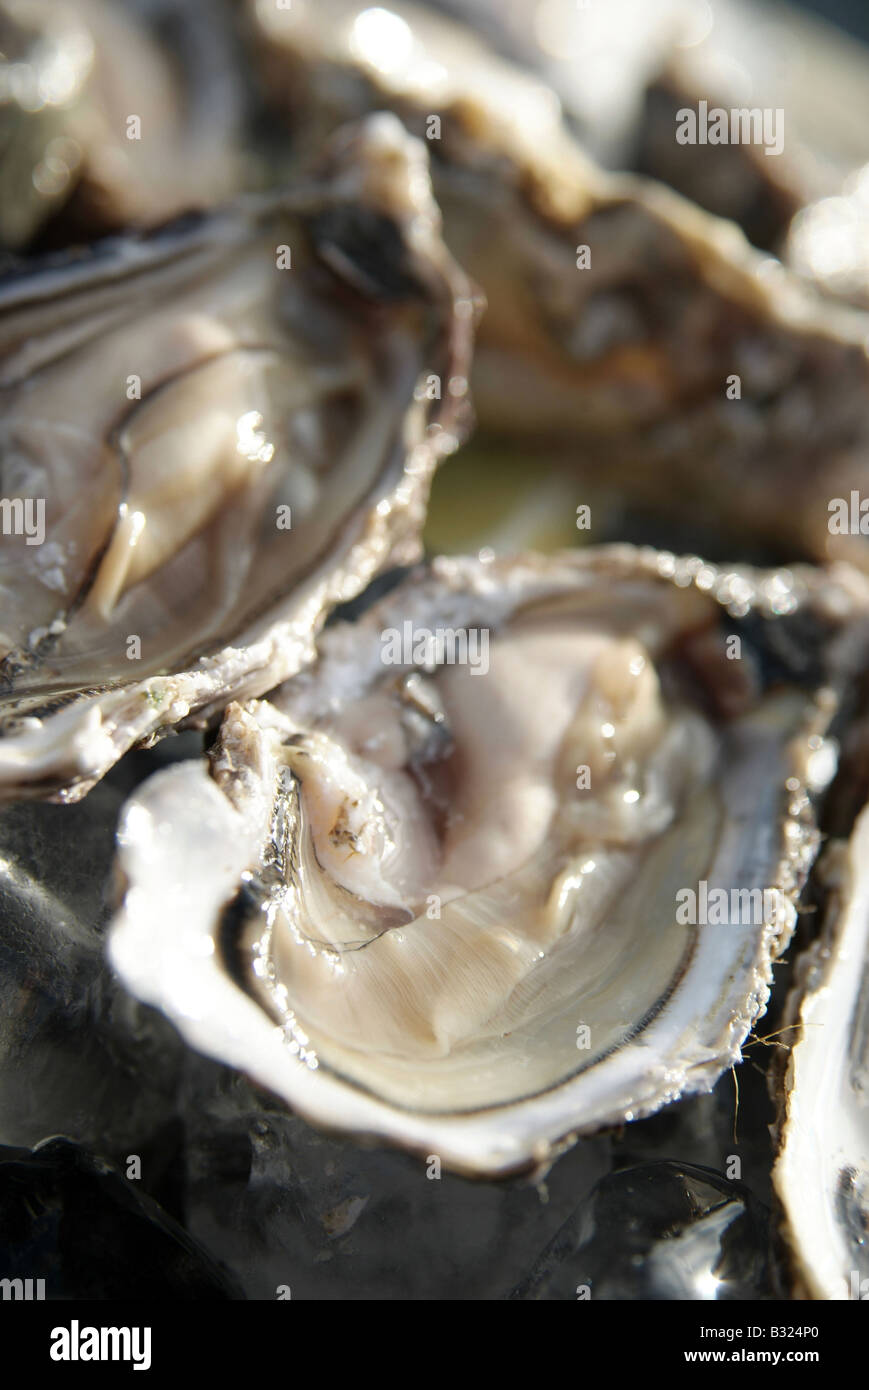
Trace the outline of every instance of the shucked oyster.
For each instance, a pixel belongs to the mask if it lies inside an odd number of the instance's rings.
[[[0,792],[82,794],[131,745],[197,712],[221,709],[231,696],[261,693],[299,668],[328,607],[356,594],[380,568],[415,556],[429,482],[438,458],[458,441],[474,307],[468,283],[443,251],[422,149],[387,115],[338,136],[322,176],[289,192],[243,202],[211,217],[15,276],[0,285],[0,444],[4,535],[0,560]],[[418,392],[433,374],[444,390]]]
[[[536,452],[559,453],[580,478],[619,489],[624,498],[719,533],[728,524],[741,547],[752,541],[820,558],[834,553],[863,562],[864,542],[830,534],[828,503],[866,485],[869,450],[869,320],[823,304],[776,263],[753,251],[734,225],[706,215],[657,183],[604,173],[585,157],[567,132],[553,91],[492,55],[467,31],[409,4],[369,7],[357,0],[320,0],[283,9],[250,0],[264,82],[303,146],[338,118],[387,105],[428,142],[448,246],[485,291],[489,307],[481,324],[472,384],[479,424],[511,449],[524,439]]]
[[[869,810],[862,811],[847,847],[837,844],[830,851],[837,865],[828,864],[826,875],[832,896],[823,934],[798,965],[798,982],[789,1004],[788,1022],[796,1031],[782,1035],[791,1044],[784,1076],[779,1155],[772,1177],[785,1214],[785,1236],[790,1249],[798,1292],[810,1298],[869,1299],[869,880]]]
[[[833,581],[785,572],[719,571],[699,561],[617,547],[543,560],[441,560],[408,578],[360,619],[325,631],[316,663],[264,701],[229,707],[212,759],[159,772],[132,798],[120,823],[120,862],[129,886],[109,944],[113,964],[134,994],[165,1011],[193,1046],[244,1069],[319,1125],[385,1137],[466,1170],[495,1173],[548,1159],[566,1136],[643,1115],[686,1092],[708,1088],[731,1062],[766,1000],[773,959],[790,937],[798,892],[817,847],[808,792],[832,772],[831,753],[822,736],[834,697],[816,692],[824,638],[853,602]]]
[[[64,228],[69,242],[137,222],[153,224],[188,209],[212,203],[237,191],[242,172],[239,138],[242,110],[241,80],[233,67],[226,27],[218,7],[196,0],[180,7],[171,0],[139,0],[133,13],[109,0],[0,0],[0,243],[13,249],[24,246],[53,212],[64,206]]]

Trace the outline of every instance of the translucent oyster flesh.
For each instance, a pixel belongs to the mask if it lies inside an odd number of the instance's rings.
[[[579,477],[615,488],[631,502],[707,527],[729,526],[741,547],[761,541],[770,553],[826,558],[833,554],[865,565],[863,539],[830,535],[828,502],[865,485],[869,455],[869,367],[867,318],[822,301],[772,259],[753,251],[734,224],[710,216],[653,181],[605,173],[584,156],[567,130],[552,90],[489,52],[479,38],[409,3],[370,8],[357,0],[326,0],[285,10],[249,0],[263,82],[302,148],[339,117],[386,105],[428,143],[447,244],[485,291],[489,306],[480,327],[472,384],[479,425],[510,447],[518,441],[563,460]],[[788,506],[782,507],[782,480],[787,479]]]
[[[233,695],[261,693],[292,673],[310,654],[313,633],[331,605],[356,595],[380,568],[416,557],[430,476],[439,458],[455,446],[465,409],[467,362],[474,312],[473,292],[440,243],[423,148],[386,114],[339,134],[318,177],[288,193],[248,199],[206,218],[18,274],[0,283],[0,459],[6,514],[0,557],[0,792],[81,795],[128,747],[194,714],[222,708]],[[420,389],[433,375],[444,387],[435,397]]]
[[[548,1160],[566,1137],[641,1116],[686,1092],[708,1088],[731,1062],[766,1000],[773,959],[790,938],[796,898],[817,846],[808,793],[832,774],[831,749],[822,736],[835,700],[810,680],[765,682],[762,655],[728,659],[727,626],[749,615],[783,634],[830,588],[829,614],[851,603],[833,582],[798,575],[716,570],[700,561],[618,547],[544,560],[440,560],[408,578],[356,622],[334,625],[320,638],[318,661],[264,701],[230,706],[209,763],[186,763],[155,775],[129,802],[119,830],[120,864],[129,885],[109,943],[112,962],[133,994],[165,1011],[192,1045],[246,1071],[317,1124],[389,1139],[468,1171],[496,1173]]]
[[[869,1294],[869,944],[869,810],[862,811],[849,842],[832,847],[836,867],[828,863],[825,877],[832,891],[823,933],[798,964],[798,979],[790,1000],[783,1038],[791,1043],[783,1079],[778,1158],[772,1175],[784,1213],[784,1234],[791,1252],[797,1293],[810,1298],[865,1300]]]

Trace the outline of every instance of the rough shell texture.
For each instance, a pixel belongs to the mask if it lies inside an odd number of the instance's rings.
[[[472,289],[442,247],[422,147],[387,114],[337,135],[317,177],[285,194],[248,200],[203,219],[14,277],[0,285],[0,396],[6,489],[27,523],[4,542],[1,563],[0,793],[82,795],[129,746],[193,716],[224,708],[230,697],[264,692],[309,659],[313,634],[333,604],[354,597],[381,568],[416,557],[432,471],[461,435],[475,302]],[[433,376],[444,387],[435,394],[420,390]]]
[[[323,634],[318,663],[263,702],[230,707],[211,764],[187,764],[154,777],[129,804],[118,837],[128,890],[111,939],[111,959],[130,990],[168,1015],[192,1045],[246,1071],[320,1126],[386,1138],[467,1171],[493,1174],[547,1161],[574,1135],[645,1114],[685,1093],[708,1088],[733,1060],[767,998],[773,960],[790,937],[796,898],[817,846],[808,792],[831,773],[831,752],[821,737],[836,699],[799,686],[726,684],[720,618],[753,615],[770,626],[851,603],[838,585],[803,574],[731,571],[626,548],[509,562],[444,560],[409,578],[359,620]],[[409,623],[423,630],[491,631],[491,668],[474,672],[437,656],[384,665],[383,640]],[[702,881],[719,891],[748,890],[763,905],[693,926],[676,916],[677,890]],[[576,791],[574,763],[592,767],[592,792]]]

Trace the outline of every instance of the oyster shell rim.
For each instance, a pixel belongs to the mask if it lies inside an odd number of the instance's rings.
[[[261,613],[249,615],[233,639],[177,669],[95,689],[83,687],[66,703],[46,713],[37,727],[15,727],[14,689],[5,722],[14,726],[0,735],[0,800],[41,797],[66,803],[80,800],[128,749],[222,710],[230,700],[270,689],[314,658],[314,637],[333,607],[359,595],[373,578],[391,566],[419,559],[430,483],[442,459],[457,448],[471,428],[467,387],[474,332],[483,304],[481,293],[450,254],[440,235],[440,213],[432,197],[425,149],[390,112],[379,112],[338,128],[326,151],[335,166],[324,178],[314,173],[273,194],[244,194],[195,223],[192,232],[186,215],[141,237],[116,241],[111,274],[122,277],[150,258],[158,265],[172,257],[176,239],[195,251],[199,239],[219,246],[235,234],[246,217],[286,209],[300,214],[334,206],[386,207],[401,233],[423,293],[444,314],[439,333],[444,382],[464,383],[464,390],[446,390],[431,402],[414,392],[395,422],[395,443],[356,514],[341,518],[331,537],[327,554]],[[27,299],[39,275],[48,287],[68,270],[76,284],[106,258],[106,244],[97,244],[89,258],[49,255],[42,266],[24,265],[6,281],[7,303],[14,312]],[[401,164],[403,184],[392,186],[397,164]]]
[[[869,964],[869,879],[857,859],[860,839],[864,848],[869,842],[869,804],[860,811],[848,839],[829,846],[822,870],[829,875],[831,850],[837,861],[834,873],[842,877],[819,935],[799,957],[782,1016],[782,1027],[799,1030],[779,1065],[769,1073],[779,1108],[774,1128],[776,1154],[770,1175],[781,1217],[781,1236],[787,1253],[796,1297],[839,1301],[851,1299],[842,1274],[834,1271],[835,1254],[829,1246],[819,1252],[813,1236],[814,1209],[791,1199],[791,1192],[805,1187],[806,1147],[821,1178],[828,1163],[832,1166],[833,1150],[829,1143],[821,1153],[814,1142],[806,1143],[806,1136],[829,1132],[818,1114],[817,1100],[809,1095],[809,1122],[799,1116],[804,1100],[802,1089],[797,1095],[798,1071],[803,1069],[821,1038],[812,1034],[812,1028],[838,1028],[841,1011],[834,993],[837,978],[848,977],[848,959],[863,963],[863,976],[858,975],[840,1031],[845,1031],[859,1006]],[[829,1063],[825,1070],[825,1084],[833,1085]],[[838,1072],[846,1062],[841,1052],[836,1058]],[[810,1017],[820,1011],[820,1020]]]
[[[634,1039],[575,1075],[525,1099],[454,1114],[416,1113],[379,1098],[324,1066],[313,1069],[288,1052],[282,1029],[220,965],[221,911],[196,923],[185,917],[182,931],[167,911],[149,913],[137,924],[129,890],[109,932],[108,953],[115,972],[138,998],[164,1011],[192,1047],[247,1074],[307,1121],[324,1130],[394,1145],[427,1157],[436,1154],[447,1167],[469,1176],[497,1177],[546,1167],[579,1137],[643,1116],[685,1095],[710,1089],[725,1069],[741,1058],[741,1045],[766,1006],[774,961],[787,944],[797,916],[793,906],[819,842],[805,789],[810,743],[831,716],[831,702],[828,693],[808,703],[805,733],[787,744],[774,796],[799,807],[797,818],[779,817],[774,855],[777,866],[774,888],[790,908],[786,915],[743,929],[723,975],[733,994],[732,975],[739,975],[738,1006],[722,992],[720,968],[713,994],[720,1004],[704,1039],[694,1038],[654,1071],[629,1066],[661,1029],[680,1037],[693,1020],[660,1010]],[[729,571],[706,565],[697,556],[680,557],[619,545],[549,557],[528,556],[506,562],[536,579],[542,572],[592,570],[698,589],[723,607],[740,606],[733,598],[735,586],[743,603],[747,568]],[[192,773],[202,785],[203,802],[197,807],[203,827],[214,817],[238,840],[237,813],[202,763]],[[496,562],[441,557],[431,564],[438,576],[460,586],[472,571],[484,587]],[[695,936],[687,967],[667,997],[685,999],[695,970],[726,936]],[[598,1080],[627,1087],[591,1114],[577,1106],[574,1094],[595,1072]],[[244,845],[212,895],[216,909],[226,906],[249,864],[248,846]],[[172,768],[158,773],[147,784],[154,795],[171,786]],[[118,835],[122,853],[129,826],[127,807]],[[763,583],[754,587],[753,602],[764,609]],[[216,1045],[211,1024],[219,1017],[222,1035]],[[171,833],[171,817],[162,821],[162,833]],[[155,950],[154,923],[163,940]],[[642,1092],[637,1091],[637,1076],[646,1082]]]

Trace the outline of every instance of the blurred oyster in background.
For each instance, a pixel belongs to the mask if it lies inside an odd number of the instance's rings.
[[[200,0],[180,6],[169,0],[140,0],[127,7],[105,0],[1,0],[0,21],[0,243],[13,249],[25,247],[47,219],[62,210],[62,218],[48,237],[52,244],[65,244],[136,224],[153,225],[186,210],[219,202],[247,182],[241,148],[241,126],[245,111],[243,81],[234,51],[225,6]]]
[[[710,212],[735,220],[756,246],[780,249],[792,214],[809,201],[834,193],[849,172],[869,159],[869,94],[866,79],[867,50],[854,38],[796,6],[757,0],[609,0],[604,6],[572,0],[437,0],[435,7],[478,28],[505,57],[538,73],[557,93],[584,148],[606,168],[635,168],[663,181]],[[678,112],[703,100],[710,107],[783,110],[782,152],[771,158],[756,143],[681,144],[675,139]]]
[[[869,85],[866,80],[869,51],[830,26],[787,5],[728,0],[705,0],[694,9],[706,13],[705,31],[675,43],[659,75],[649,84],[643,118],[637,125],[637,146],[631,161],[640,169],[666,182],[710,212],[735,220],[755,245],[781,253],[792,217],[808,202],[836,193],[851,170],[869,160]],[[682,144],[675,139],[678,112],[686,107],[696,109],[702,100],[708,109],[768,111],[775,129],[774,141]]]
[[[2,0],[0,7],[0,223],[0,244],[7,247],[23,246],[55,205],[69,197],[78,175],[83,150],[71,130],[92,73],[94,58],[93,39],[71,5],[46,4],[41,7],[32,0]]]
[[[152,238],[106,244],[92,253],[26,269],[0,283],[0,389],[3,492],[26,523],[4,541],[0,557],[1,793],[82,795],[128,747],[196,713],[222,709],[233,695],[262,693],[310,658],[314,632],[332,605],[358,593],[379,569],[417,557],[430,476],[440,457],[457,445],[463,414],[474,306],[471,288],[442,247],[422,149],[389,115],[335,137],[330,158],[314,181],[169,228]],[[433,375],[444,384],[434,399],[417,389]]]
[[[677,44],[698,42],[708,24],[708,5],[692,0],[608,0],[604,5],[580,0],[436,0],[431,7],[476,28],[503,57],[532,70],[559,96],[582,144],[593,157],[608,168],[627,168],[635,146],[645,88]]]
[[[869,309],[869,227],[865,170],[869,156],[869,48],[826,22],[791,5],[750,0],[674,0],[649,6],[642,0],[610,0],[605,6],[576,4],[574,0],[515,0],[502,6],[484,0],[440,6],[475,23],[517,62],[533,66],[557,91],[585,149],[608,168],[632,168],[664,182],[707,211],[735,221],[754,245],[774,251],[817,286]],[[776,153],[767,155],[765,142],[682,143],[675,137],[681,113],[704,107],[774,115]]]
[[[719,557],[764,547],[772,557],[845,555],[863,565],[864,540],[830,535],[828,501],[865,484],[869,467],[869,317],[833,310],[773,261],[752,250],[732,224],[709,216],[656,183],[605,173],[587,159],[566,130],[555,94],[537,79],[494,56],[468,31],[412,5],[367,8],[356,0],[324,0],[283,11],[263,2],[249,6],[259,70],[272,103],[303,151],[339,118],[386,104],[428,143],[447,244],[488,296],[471,380],[480,429],[509,451],[528,448],[551,468],[560,461],[580,483],[604,481],[626,504],[718,534]]]

